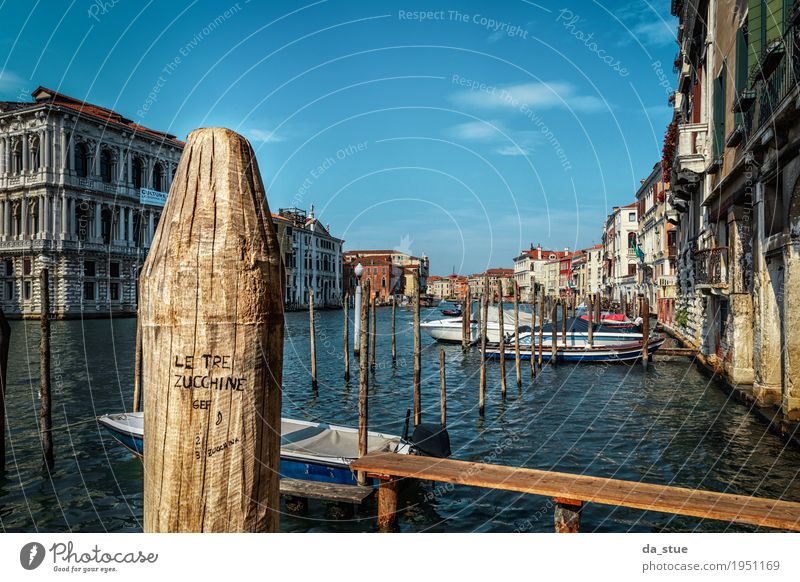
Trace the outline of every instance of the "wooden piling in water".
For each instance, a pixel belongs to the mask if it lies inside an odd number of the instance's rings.
[[[444,348],[440,346],[440,423],[442,427],[446,427],[446,373],[445,364],[446,364]]]
[[[595,306],[595,315],[596,315],[595,319],[598,324],[601,323],[601,315],[602,301],[600,293],[596,295],[597,299]]]
[[[579,533],[580,529],[580,515],[583,503],[579,500],[566,499],[560,498],[554,498],[555,505],[554,516],[554,524],[556,533]]]
[[[561,314],[562,318],[561,323],[562,343],[565,347],[567,343],[567,321],[568,305],[569,299],[566,297],[564,297],[561,302]]]
[[[479,414],[483,417],[485,408],[486,372],[486,340],[488,309],[488,280],[485,278],[485,292],[481,299],[481,320],[480,339],[481,343],[480,358],[479,404]]]
[[[522,381],[521,376],[521,370],[519,336],[519,329],[520,325],[519,320],[519,287],[515,280],[514,285],[514,315],[515,335],[514,333],[515,341],[515,360],[516,382],[518,389],[521,388]]]
[[[543,365],[543,328],[545,320],[545,304],[544,289],[542,288],[540,297],[539,308],[540,323],[539,327],[538,360],[538,368],[541,369]],[[532,339],[532,352],[534,348],[533,343],[533,336]]]
[[[311,368],[312,389],[317,391],[317,377],[316,354],[315,328],[314,305],[314,292],[312,289],[309,293],[309,298],[310,346]]]
[[[50,326],[49,276],[48,269],[43,268],[40,273],[40,303],[41,307],[40,320],[40,388],[39,392],[40,398],[39,425],[43,457],[46,466],[50,469],[54,468],[54,459],[52,435],[52,427],[51,380],[50,376],[51,364]]]
[[[343,347],[344,369],[344,378],[345,382],[349,382],[350,378],[350,365],[349,342],[349,293],[345,293],[343,305],[344,328],[343,335]],[[358,338],[354,338],[354,341],[358,341]]]
[[[591,294],[586,298],[587,306],[588,334],[588,344],[590,348],[593,344],[593,303]]]
[[[649,301],[647,297],[642,297],[642,316],[643,320],[642,327],[642,337],[643,341],[642,346],[642,359],[643,367],[647,369],[649,358],[649,346],[650,324]]]
[[[419,269],[414,269],[413,314],[414,351],[413,358],[414,362],[413,377],[414,401],[414,426],[421,424],[421,352],[420,319],[420,276]]]
[[[500,368],[501,397],[505,400],[506,394],[506,375],[505,352],[504,314],[502,293],[501,291],[499,299],[498,319],[499,323],[499,336]]]
[[[530,297],[531,319],[531,331],[530,336],[531,350],[529,362],[532,382],[536,377],[536,370],[537,366],[536,359],[536,344],[535,340],[537,312],[537,297],[534,284]]]
[[[370,302],[371,306],[371,317],[370,340],[370,347],[369,351],[370,357],[370,370],[375,371],[376,351],[377,319],[376,314],[376,310],[377,296],[371,292]]]
[[[368,450],[368,395],[369,381],[368,358],[368,347],[370,323],[369,319],[370,309],[369,300],[370,294],[370,281],[367,277],[363,283],[361,312],[358,316],[360,317],[360,338],[358,339],[360,347],[359,362],[359,422],[358,429],[359,457],[366,455]],[[366,484],[366,474],[360,470],[357,474],[357,483],[362,486]]]
[[[380,532],[391,532],[395,525],[397,517],[398,496],[399,488],[399,481],[395,479],[382,479],[379,483],[378,489],[377,502],[378,509],[377,522],[378,528]]]
[[[621,304],[621,312],[623,316],[627,316],[627,299],[625,294],[624,292],[620,294]]]
[[[144,403],[144,532],[268,532],[278,530],[281,403],[284,335],[282,255],[254,152],[245,138],[223,128],[203,128],[190,133],[141,275],[141,300]]]
[[[5,401],[7,374],[8,355],[9,351],[11,335],[11,329],[8,323],[1,307],[0,308],[0,479],[3,478],[5,470],[5,420],[6,416],[5,407]]]
[[[132,408],[133,412],[139,412],[141,407],[141,383],[142,349],[142,341],[141,318],[138,312],[138,296],[137,299],[136,333],[135,346],[134,377],[134,387]]]
[[[553,301],[551,316],[551,357],[550,364],[553,365],[557,364],[557,323],[558,305],[558,301]]]
[[[396,295],[392,295],[391,327],[391,358],[393,367],[396,363]]]

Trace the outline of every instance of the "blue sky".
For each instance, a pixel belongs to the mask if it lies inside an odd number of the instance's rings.
[[[479,272],[488,267],[511,266],[513,257],[533,242],[556,248],[580,248],[599,242],[603,221],[611,206],[630,203],[638,185],[660,158],[661,140],[672,114],[667,101],[674,80],[675,26],[667,1],[571,2],[362,1],[322,0],[317,2],[76,0],[60,2],[0,0],[0,100],[25,99],[39,84],[114,109],[144,125],[185,137],[194,127],[225,125],[247,136],[256,148],[270,208],[314,205],[317,216],[346,241],[345,248],[396,248],[429,255],[433,274]]]

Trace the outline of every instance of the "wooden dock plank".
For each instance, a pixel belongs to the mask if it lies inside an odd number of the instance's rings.
[[[301,480],[288,478],[281,478],[280,483],[280,492],[282,496],[308,498],[347,503],[360,504],[374,492],[374,487],[350,485]]]
[[[369,474],[430,480],[448,483],[511,491],[674,514],[775,528],[800,531],[800,503],[637,482],[531,469],[389,453],[372,453],[351,463],[351,469],[365,471]]]

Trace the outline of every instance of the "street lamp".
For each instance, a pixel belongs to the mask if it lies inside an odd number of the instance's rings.
[[[357,280],[355,292],[354,319],[354,354],[359,355],[359,347],[361,312],[362,291],[360,279],[363,273],[364,269],[360,261],[353,270]]]

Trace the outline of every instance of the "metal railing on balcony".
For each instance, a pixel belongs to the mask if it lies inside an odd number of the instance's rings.
[[[728,247],[714,247],[716,248],[701,249],[694,252],[695,279],[695,284],[700,285],[722,286],[727,285],[727,277]]]
[[[747,139],[762,127],[769,123],[772,116],[786,97],[796,88],[800,77],[800,30],[798,30],[797,17],[789,19],[786,31],[780,40],[773,43],[764,51],[751,74],[756,91],[755,104],[743,112],[743,123]],[[767,66],[771,61],[777,61],[777,64]]]

